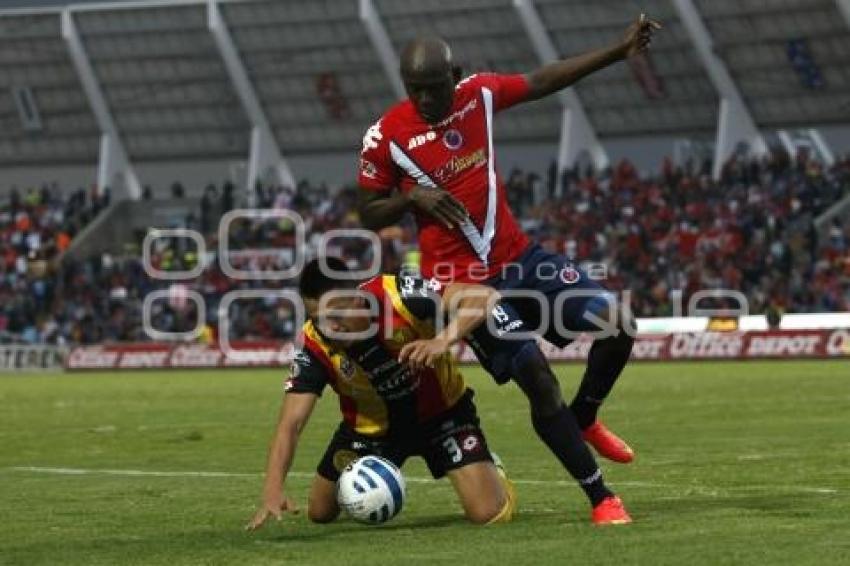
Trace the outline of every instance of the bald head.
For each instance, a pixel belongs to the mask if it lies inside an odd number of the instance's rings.
[[[413,40],[406,46],[401,55],[400,64],[400,70],[403,78],[409,77],[414,79],[440,76],[446,73],[451,73],[452,63],[451,50],[445,41],[437,37],[421,37]]]
[[[446,117],[452,106],[454,94],[455,75],[452,60],[451,50],[445,41],[436,37],[423,37],[411,41],[402,52],[400,60],[400,73],[408,95],[422,119],[431,124],[436,124]]]

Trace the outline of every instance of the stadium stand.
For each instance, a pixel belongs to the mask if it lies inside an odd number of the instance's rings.
[[[222,215],[240,206],[295,211],[305,219],[308,245],[314,250],[327,229],[357,227],[355,190],[307,183],[291,188],[269,171],[255,171],[262,182],[248,191],[244,173],[196,192],[209,177],[159,178],[134,195],[118,175],[150,164],[208,159],[249,169],[269,155],[298,156],[345,152],[337,167],[348,172],[365,128],[401,94],[394,67],[386,65],[413,36],[431,32],[447,38],[463,71],[524,72],[547,59],[539,45],[550,42],[556,56],[571,54],[615,39],[637,9],[632,1],[392,0],[190,1],[181,2],[79,3],[68,9],[45,7],[0,13],[0,46],[4,55],[0,99],[5,133],[0,138],[0,168],[32,167],[35,182],[43,165],[99,165],[103,197],[93,200],[84,192],[62,197],[52,188],[31,207],[32,193],[6,195],[2,210],[0,337],[6,341],[62,343],[141,340],[139,304],[151,289],[173,289],[167,300],[158,300],[153,326],[169,332],[193,328],[199,314],[191,292],[202,294],[207,319],[214,328],[217,302],[224,292],[253,284],[224,276],[215,257]],[[831,0],[647,2],[640,6],[666,26],[650,53],[588,77],[573,88],[578,107],[554,97],[517,108],[498,118],[499,144],[546,143],[546,161],[571,139],[565,126],[568,108],[584,111],[596,139],[627,144],[630,136],[676,136],[692,147],[707,147],[724,122],[721,102],[734,103],[703,58],[683,6],[692,6],[742,101],[737,115],[750,116],[769,142],[778,134],[783,148],[769,157],[732,159],[719,179],[698,150],[651,168],[636,164],[640,142],[626,161],[588,172],[581,167],[540,171],[525,165],[505,173],[510,204],[536,239],[579,260],[601,265],[615,289],[632,289],[634,310],[641,316],[664,316],[697,288],[734,287],[748,296],[753,312],[848,310],[848,162],[835,159],[818,135],[798,154],[791,128],[816,128],[848,123],[850,26]],[[234,221],[228,234],[230,262],[239,269],[268,270],[285,265],[293,234],[286,220]],[[145,275],[140,254],[142,239],[150,226],[199,230],[208,250],[201,254],[185,239],[159,239],[153,247],[152,266],[171,273],[202,265],[202,275],[186,282],[154,281]],[[292,332],[285,307],[240,300],[233,336],[288,337]],[[395,272],[416,249],[410,224],[382,233],[383,269]],[[368,261],[362,241],[339,241],[334,249],[353,263]],[[228,62],[213,16],[228,33],[241,75]],[[539,15],[540,29],[530,28],[523,7]],[[95,223],[89,222],[110,200],[114,206]],[[114,163],[117,147],[126,150],[126,162]]]
[[[56,263],[71,244],[74,237],[102,211],[110,205],[110,194],[106,190],[101,195],[81,189],[69,192],[56,185],[50,186],[45,185],[40,188],[31,187],[22,193],[16,188],[11,189],[7,202],[0,207],[0,304],[4,305],[0,313],[0,336],[18,336],[25,342],[37,342],[43,339],[34,323],[53,307],[52,279]]]

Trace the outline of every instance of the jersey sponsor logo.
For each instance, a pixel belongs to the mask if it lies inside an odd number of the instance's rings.
[[[397,361],[391,357],[385,362],[379,365],[371,371],[372,374],[379,375],[390,370],[395,369],[398,365]]]
[[[483,148],[479,148],[478,150],[462,156],[454,156],[443,165],[435,171],[435,175],[439,182],[444,183],[461,173],[471,168],[477,168],[485,165],[487,162],[486,154]]]
[[[379,142],[383,139],[383,135],[380,129],[381,127],[381,120],[369,127],[363,139],[363,145],[361,153],[364,153],[370,149],[375,149],[379,146]]]
[[[294,354],[290,365],[290,374],[284,384],[284,391],[287,392],[294,388],[297,378],[301,375],[302,369],[312,364],[311,363],[311,359],[307,351],[301,349]]]
[[[300,375],[302,368],[309,366],[311,363],[311,359],[308,353],[303,349],[296,352],[293,357],[290,366],[290,374],[292,378],[296,378]]]
[[[419,388],[420,382],[420,376],[411,372],[405,368],[391,374],[390,376],[383,379],[377,378],[373,384],[377,393],[384,399],[388,401],[394,401],[408,396],[412,394]]]
[[[419,134],[412,137],[408,140],[407,149],[412,150],[421,146],[429,142],[433,141],[438,137],[434,131],[429,131],[425,134]]]
[[[302,349],[295,352],[293,358],[293,362],[294,362],[303,366],[311,365],[311,358],[307,351]]]
[[[433,292],[439,292],[442,287],[440,282],[433,278],[426,280],[411,276],[401,276],[400,295],[404,298],[408,298],[413,295],[417,295],[423,297],[427,297]]]
[[[473,98],[462,108],[449,115],[449,116],[437,124],[437,127],[442,127],[450,124],[456,120],[461,120],[465,118],[467,114],[475,110],[478,105],[478,98]]]
[[[290,372],[291,378],[296,378],[300,375],[302,366],[296,362],[293,362],[290,367]]]
[[[352,450],[338,450],[334,453],[333,460],[333,464],[335,469],[340,472],[346,468],[351,463],[358,458],[358,454]]]
[[[559,276],[562,282],[569,285],[574,284],[579,281],[580,277],[580,272],[571,266],[567,266],[560,271]]]
[[[477,450],[479,446],[479,438],[475,435],[471,434],[466,436],[462,442],[462,446],[463,450],[467,452],[471,452]]]
[[[413,331],[407,328],[401,328],[393,331],[392,338],[393,342],[398,345],[402,345],[406,344],[411,341],[415,338]]]
[[[475,73],[458,82],[456,86],[456,90],[465,85],[471,81],[479,76],[479,73]]]
[[[377,178],[377,168],[375,164],[368,160],[361,158],[360,163],[360,170],[362,175],[368,178],[373,179]]]
[[[408,298],[416,292],[416,285],[417,279],[414,277],[404,276],[401,281],[400,292],[402,298]]]
[[[442,139],[445,146],[449,149],[454,151],[460,148],[463,144],[463,137],[459,131],[455,129],[448,129],[443,135]]]
[[[346,357],[342,357],[339,366],[342,377],[347,380],[351,380],[354,376],[355,372],[355,367],[353,363],[350,359]]]

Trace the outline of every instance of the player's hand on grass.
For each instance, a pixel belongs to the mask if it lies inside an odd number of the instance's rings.
[[[272,516],[277,520],[281,520],[284,512],[289,512],[297,515],[299,510],[294,500],[285,494],[281,493],[279,494],[265,497],[263,502],[250,522],[246,525],[245,529],[249,531],[253,531],[262,527]]]
[[[432,338],[434,339],[419,340],[409,343],[403,346],[399,354],[399,362],[406,363],[413,369],[421,369],[427,367],[434,367],[438,359],[449,350],[450,344],[446,341],[439,338]]]
[[[661,23],[655,20],[648,18],[645,14],[641,14],[639,18],[628,27],[622,41],[623,56],[627,58],[637,54],[645,52],[650,46],[655,31],[662,29]]]
[[[408,193],[408,197],[416,208],[436,218],[450,229],[463,223],[469,218],[469,214],[465,207],[447,191],[417,185]]]

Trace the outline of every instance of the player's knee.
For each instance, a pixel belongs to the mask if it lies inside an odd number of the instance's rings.
[[[324,524],[332,522],[339,516],[339,509],[337,505],[319,501],[312,498],[308,502],[307,516],[310,521],[319,524]]]
[[[326,510],[315,510],[311,508],[308,511],[308,519],[312,522],[318,524],[327,524],[335,521],[338,516],[338,511],[331,512]]]
[[[594,343],[594,347],[598,345],[608,351],[613,356],[619,357],[624,356],[628,357],[630,354],[635,341],[634,336],[635,332],[634,327],[634,322],[629,319],[624,319],[617,324],[617,334],[601,339],[597,339]]]
[[[542,417],[548,417],[558,412],[564,403],[559,384],[555,377],[552,375],[546,379],[540,379],[535,385],[536,388],[533,396],[529,396],[532,412],[536,415]]]
[[[603,293],[591,298],[586,304],[584,316],[595,326],[594,331],[606,337],[611,336],[617,336],[625,333],[629,336],[635,335],[635,321],[630,309],[620,307],[615,296],[609,293]]]
[[[630,352],[637,332],[636,321],[629,308],[617,308],[617,304],[611,295],[603,294],[591,300],[586,310],[599,320],[598,328],[602,335],[596,340],[608,342],[611,348],[624,349]]]
[[[627,328],[621,329],[620,333],[617,338],[618,340],[618,346],[629,354],[630,354],[633,346],[635,342],[634,332],[628,329],[630,327],[625,327]]]
[[[546,416],[551,415],[558,411],[563,404],[563,399],[559,383],[543,354],[538,347],[536,345],[524,349],[522,353],[518,355],[514,365],[514,380],[527,397],[533,413],[540,416]]]
[[[629,347],[634,343],[637,332],[637,324],[634,315],[628,310],[624,309],[618,321],[617,328],[619,332],[617,337],[624,343],[628,343]]]

